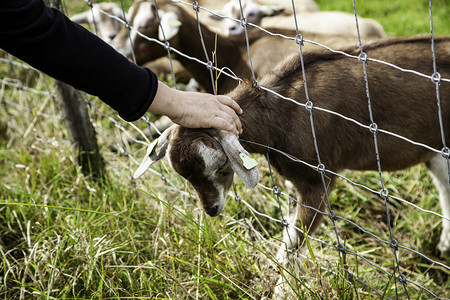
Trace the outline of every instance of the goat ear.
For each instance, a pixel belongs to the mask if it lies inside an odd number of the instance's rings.
[[[85,12],[73,15],[70,19],[73,22],[80,24],[85,24],[89,22],[89,17],[91,13],[90,11],[85,11]]]
[[[268,16],[270,17],[278,15],[283,13],[285,9],[284,7],[271,5],[264,5],[262,6],[261,7],[261,12],[263,16]]]
[[[151,165],[164,157],[171,137],[171,128],[169,128],[163,132],[160,137],[154,140],[148,147],[146,155],[138,168],[134,173],[133,178],[136,179],[140,177]]]
[[[256,167],[258,163],[256,162],[242,146],[239,142],[237,136],[230,132],[224,130],[220,130],[219,141],[227,156],[231,163],[233,170],[244,183],[248,187],[252,189],[255,188],[258,183],[259,179],[259,173]]]
[[[182,23],[179,20],[177,15],[173,12],[166,12],[160,11],[160,25],[158,31],[158,36],[159,40],[163,41],[166,40],[164,39],[169,40],[178,34],[180,28]]]

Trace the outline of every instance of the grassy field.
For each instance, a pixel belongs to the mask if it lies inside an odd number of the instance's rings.
[[[373,18],[382,24],[388,36],[407,36],[419,34],[430,34],[429,1],[419,0],[411,0],[409,1],[370,1],[370,3],[366,1],[356,1],[357,12],[360,16]],[[433,23],[435,34],[440,35],[448,35],[450,31],[450,20],[448,16],[450,12],[450,3],[446,0],[433,0]],[[353,5],[351,0],[341,0],[333,1],[320,0],[316,1],[322,10],[339,10],[354,13]]]
[[[251,192],[236,179],[236,190],[243,203],[229,197],[223,216],[214,219],[206,216],[192,197],[193,189],[186,181],[172,172],[164,161],[153,169],[164,176],[148,172],[135,183],[131,178],[136,166],[134,159],[140,161],[146,150],[142,145],[128,141],[126,131],[133,136],[139,134],[131,125],[124,123],[122,130],[102,114],[118,119],[117,115],[94,98],[90,113],[97,132],[101,152],[107,164],[107,178],[101,183],[83,175],[77,166],[57,102],[50,96],[37,94],[26,89],[2,84],[0,88],[1,109],[0,116],[0,253],[2,260],[0,271],[0,299],[260,299],[271,296],[279,273],[274,258],[282,233],[281,225],[264,216],[281,219],[278,201],[272,191],[259,187]],[[391,299],[406,299],[404,289],[397,281],[353,255],[346,255],[347,266],[338,252],[322,243],[311,240],[307,261],[302,265],[293,289],[294,297],[300,299],[366,299],[383,298],[363,284],[369,285]],[[450,257],[440,257],[435,249],[441,229],[440,218],[400,202],[393,202],[389,208],[394,235],[401,245],[415,250],[444,265],[450,265]],[[340,217],[350,220],[384,240],[389,240],[384,203],[380,198],[343,180],[339,180],[330,197],[334,209]],[[396,36],[429,33],[428,1],[357,1],[358,14],[374,18],[383,25],[388,36]],[[383,179],[390,192],[424,209],[440,212],[437,193],[424,167],[418,166],[405,171],[383,174]],[[450,298],[449,270],[420,256],[400,248],[398,255],[401,269],[409,280],[417,283],[443,298]],[[336,223],[340,238],[345,241],[345,247],[391,272],[394,268],[392,249],[339,218]],[[51,85],[51,80],[37,72],[0,62],[0,79],[42,91]],[[435,33],[450,36],[449,1],[433,1]],[[345,176],[354,182],[380,190],[378,173],[345,172]],[[319,1],[321,10],[341,10],[353,12],[350,0]],[[316,234],[320,240],[332,245],[337,243],[331,222],[327,219]],[[262,157],[258,157],[262,184],[272,187],[269,169]],[[409,283],[407,287],[411,299],[433,299],[429,294]],[[77,12],[86,5],[81,1],[66,1],[69,12]],[[346,275],[345,268],[352,272],[361,283],[356,283]],[[286,193],[282,178],[275,176],[275,183]],[[135,127],[146,128],[145,122],[137,121]],[[287,209],[286,197],[282,197],[281,207]]]

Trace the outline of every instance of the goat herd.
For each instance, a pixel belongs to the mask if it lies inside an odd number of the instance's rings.
[[[302,61],[297,41],[268,34],[252,25],[248,27],[249,52],[241,23],[241,6],[247,21],[271,32],[290,37],[297,37],[291,1],[277,1],[272,5],[263,5],[251,0],[211,1],[199,1],[199,5],[216,13],[199,12],[200,24],[192,7],[167,1],[150,1],[136,0],[125,15],[133,31],[121,27],[118,21],[95,11],[72,16],[73,21],[94,23],[98,35],[125,56],[157,72],[171,72],[164,42],[188,56],[205,61],[205,52],[198,33],[200,26],[203,40],[210,59],[218,69],[229,70],[243,81],[222,74],[216,77],[213,87],[209,70],[202,64],[172,51],[176,77],[181,83],[196,82],[202,91],[226,93],[238,102],[245,112],[240,116],[244,131],[240,137],[214,129],[190,129],[172,125],[151,146],[143,163],[135,175],[140,177],[151,164],[164,157],[168,159],[172,168],[192,184],[207,214],[214,217],[221,213],[235,172],[248,187],[253,188],[258,184],[258,167],[254,164],[248,165],[250,153],[266,154],[270,148],[270,162],[278,173],[294,184],[297,201],[291,201],[283,240],[286,246],[276,256],[282,264],[289,264],[288,250],[304,247],[303,227],[311,234],[317,229],[323,215],[315,211],[326,211],[324,196],[331,189],[337,173],[343,169],[358,170],[378,170],[380,164],[383,171],[393,171],[425,163],[438,189],[443,216],[442,231],[438,248],[442,252],[450,252],[450,191],[445,140],[450,141],[449,119],[450,112],[450,38],[437,36],[434,43],[439,75],[434,69],[430,36],[386,38],[382,26],[374,20],[358,17],[359,32],[365,54],[371,61],[361,58],[354,15],[341,12],[319,11],[313,0],[294,1],[299,28],[304,39],[311,40],[342,51],[352,57],[333,52],[310,43],[304,43]],[[100,3],[97,7],[120,18],[125,16],[113,3]],[[248,52],[251,56],[252,67],[260,88],[253,84]],[[415,74],[373,60],[383,60]],[[366,68],[368,83],[367,88],[362,65]],[[443,137],[441,133],[440,113],[442,117]],[[276,94],[293,100],[287,101]],[[438,97],[441,105],[435,105]]]

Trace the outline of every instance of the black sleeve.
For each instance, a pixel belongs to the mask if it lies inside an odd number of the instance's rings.
[[[0,0],[0,47],[8,52],[47,74],[76,88],[98,97],[118,112],[122,118],[128,121],[138,120],[149,108],[157,91],[158,83],[156,75],[148,69],[139,67],[132,63],[99,38],[81,26],[72,22],[58,10],[47,7],[42,0]]]

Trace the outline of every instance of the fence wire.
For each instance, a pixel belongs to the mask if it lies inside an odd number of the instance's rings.
[[[305,108],[309,113],[311,128],[318,164],[313,165],[280,150],[262,145],[267,148],[267,157],[271,187],[258,183],[258,188],[272,193],[277,202],[280,218],[275,218],[259,211],[251,205],[252,201],[243,199],[234,187],[234,193],[229,193],[229,197],[238,201],[242,218],[236,219],[222,212],[221,217],[230,222],[244,227],[258,239],[276,248],[285,249],[284,245],[254,228],[247,220],[246,216],[250,214],[278,224],[282,231],[291,226],[306,236],[308,240],[335,251],[344,261],[345,271],[354,284],[371,290],[380,296],[388,298],[383,291],[361,278],[349,268],[349,255],[357,258],[384,279],[386,286],[393,277],[401,285],[406,298],[418,291],[424,291],[431,297],[438,299],[444,298],[448,295],[439,295],[425,286],[425,283],[410,280],[401,266],[400,249],[418,255],[429,263],[450,272],[450,266],[408,247],[401,245],[395,237],[391,223],[389,207],[395,202],[402,203],[427,214],[431,214],[448,221],[450,220],[441,214],[420,207],[404,199],[390,194],[384,183],[382,166],[378,145],[378,134],[383,133],[403,140],[409,143],[443,155],[448,164],[450,150],[447,147],[445,139],[442,113],[440,109],[440,83],[450,82],[449,78],[442,78],[437,69],[433,30],[432,0],[429,1],[431,39],[430,43],[433,56],[433,74],[429,75],[413,70],[405,69],[385,61],[368,57],[360,36],[356,1],[353,0],[353,5],[360,55],[356,56],[331,48],[317,42],[304,39],[298,26],[294,0],[292,4],[295,23],[296,37],[290,37],[270,32],[260,26],[248,22],[245,17],[241,0],[239,0],[241,19],[229,18],[202,6],[195,0],[191,3],[177,0],[172,0],[173,5],[191,6],[194,11],[200,38],[205,58],[192,57],[171,46],[161,26],[164,38],[163,42],[144,35],[127,22],[122,1],[120,1],[125,21],[102,10],[90,1],[86,0],[87,6],[91,9],[96,9],[103,14],[120,22],[130,31],[165,48],[170,62],[173,79],[177,88],[171,53],[175,53],[201,64],[210,71],[213,93],[217,93],[212,71],[216,71],[237,81],[243,80],[225,69],[217,69],[208,56],[215,49],[207,49],[203,39],[199,15],[200,11],[222,18],[228,18],[243,26],[245,35],[246,45],[254,87],[268,92],[285,101],[289,101]],[[437,149],[378,127],[372,113],[369,85],[370,77],[367,73],[366,66],[369,62],[383,65],[430,80],[436,85],[436,94],[443,148]],[[316,106],[308,97],[308,76],[304,66],[303,43],[310,43],[352,59],[357,59],[362,65],[361,75],[364,79],[371,124],[367,125],[340,113]],[[326,168],[320,157],[327,154],[320,151],[314,127],[314,115],[316,111],[332,114],[363,128],[370,130],[373,135],[381,191],[358,183],[353,180]],[[250,26],[271,35],[280,37],[297,43],[302,70],[298,75],[303,81],[307,101],[303,104],[261,85],[257,80],[252,63],[249,38],[247,30]],[[383,200],[389,239],[385,239],[361,225],[340,215],[329,200],[326,178],[327,174],[338,177],[354,187],[362,189]],[[322,211],[303,204],[288,193],[282,191],[275,181],[270,162],[270,152],[275,152],[319,172],[323,186],[327,211]],[[328,217],[334,232],[334,241],[325,241],[316,236],[311,236],[293,224],[289,224],[283,209],[282,198],[290,200],[307,209],[312,209],[317,213]],[[343,222],[353,228],[363,236],[367,236],[392,250],[392,266],[379,265],[362,253],[357,253],[347,246],[339,232],[337,221]],[[5,108],[28,113],[40,118],[53,119],[57,122],[63,121],[61,116],[47,113],[42,110],[37,111],[33,105],[25,106],[3,96],[6,88],[16,89],[22,92],[51,99],[55,97],[48,86],[44,89],[24,85],[18,78],[0,78],[0,101]],[[131,142],[148,146],[149,142],[146,138],[142,139],[135,136],[133,129],[115,115],[106,113],[86,97],[86,103],[91,109],[91,113],[99,115],[112,124]],[[99,138],[107,145],[119,152],[128,160],[129,171],[128,176],[132,181],[132,172],[139,163],[123,139],[119,140],[99,129],[100,124],[95,124]],[[148,169],[153,174],[161,178],[166,189],[190,199],[195,199],[195,196],[179,188],[162,170]],[[0,62],[10,64],[10,68],[38,72],[27,65],[9,58],[0,58]],[[141,121],[147,126],[156,127],[146,116]],[[295,253],[307,261],[311,259],[299,252]],[[156,14],[159,20],[158,2],[153,0],[156,8]],[[147,187],[140,185],[141,189],[151,194]],[[131,54],[135,62],[135,53]],[[244,141],[248,143],[255,143],[251,141]]]

